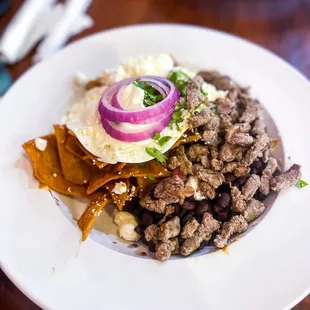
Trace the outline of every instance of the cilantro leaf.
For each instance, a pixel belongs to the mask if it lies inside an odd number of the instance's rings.
[[[148,107],[154,105],[159,102],[163,100],[163,96],[159,91],[152,87],[149,83],[141,81],[141,80],[138,79],[133,82],[133,83],[135,86],[143,90],[144,90],[144,96],[143,103],[145,107]]]
[[[156,141],[160,139],[160,135],[157,131],[152,138],[152,139]]]
[[[143,90],[145,90],[145,86],[143,82],[140,82],[142,81],[138,79],[133,82],[133,84],[137,87]]]
[[[168,136],[163,136],[165,137],[161,137],[158,141],[158,144],[161,146],[165,145],[168,141],[172,139],[172,137]]]
[[[152,175],[148,174],[147,175],[147,179],[154,182],[158,182],[157,181]]]
[[[218,115],[216,106],[211,107],[210,110],[214,113],[212,114]]]
[[[180,104],[179,103],[179,108],[177,103],[177,109],[173,112],[172,117],[168,125],[168,126],[171,130],[173,129],[173,125],[175,124],[178,131],[182,130],[181,129],[179,125],[179,123],[183,122],[183,115],[184,105]]]
[[[204,88],[202,86],[200,89],[200,93],[201,92],[203,96],[207,97],[208,95],[208,93],[202,89]]]
[[[297,181],[295,185],[297,188],[302,188],[308,185],[308,183],[300,179],[300,180]]]
[[[164,154],[162,154],[159,150],[154,147],[155,148],[146,147],[145,149],[147,153],[151,156],[155,158],[161,163],[162,163],[162,164],[166,162],[167,158]]]
[[[171,71],[168,77],[168,79],[172,82],[173,82],[180,92],[182,96],[186,96],[186,87],[189,82],[191,79],[186,73],[180,70],[174,70],[176,71]]]

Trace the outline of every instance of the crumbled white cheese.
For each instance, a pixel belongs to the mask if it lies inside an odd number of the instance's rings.
[[[136,56],[127,58],[120,66],[115,69],[108,70],[103,74],[102,79],[106,85],[110,85],[114,83],[122,80],[126,78],[145,75],[153,75],[165,77],[168,75],[169,71],[173,68],[174,64],[173,60],[170,55],[166,54],[160,54],[158,55]]]
[[[188,182],[187,180],[186,185],[192,187],[194,191],[194,199],[198,201],[200,201],[207,198],[207,197],[203,195],[199,188],[199,182],[197,178],[195,177],[190,176],[188,179]]]
[[[125,193],[127,190],[127,186],[124,182],[120,181],[122,182],[117,182],[114,187],[113,186],[112,192],[116,194],[120,194],[118,195]]]
[[[123,211],[121,211],[116,214],[114,218],[114,222],[117,224],[118,228],[118,233],[120,237],[127,241],[136,241],[139,239],[139,235],[134,231],[135,227],[139,225],[136,219],[131,213]]]
[[[43,150],[44,152],[47,146],[47,142],[48,144],[47,140],[40,138],[36,138],[35,141],[35,147],[39,150],[43,152]]]
[[[87,76],[83,73],[81,72],[77,72],[73,79],[74,85],[74,86],[81,87],[85,87],[88,81],[88,80]]]
[[[119,236],[125,240],[130,241],[134,241],[138,240],[135,235],[136,234],[138,234],[134,231],[135,227],[133,224],[129,223],[128,224],[124,224],[119,227]]]

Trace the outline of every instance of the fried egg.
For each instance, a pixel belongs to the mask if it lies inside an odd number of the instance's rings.
[[[104,87],[96,87],[85,92],[84,96],[80,97],[73,105],[68,112],[63,121],[71,131],[73,131],[80,143],[91,153],[97,157],[99,161],[114,164],[118,162],[133,163],[139,163],[146,162],[154,158],[146,152],[146,148],[155,148],[163,153],[169,150],[188,128],[188,121],[189,116],[187,111],[182,112],[184,121],[179,124],[178,130],[174,124],[171,130],[168,126],[160,134],[161,137],[168,136],[172,138],[161,147],[153,138],[138,142],[126,142],[114,139],[103,128],[98,110],[99,101],[105,89]],[[166,77],[172,68],[173,61],[169,55],[162,55],[156,56],[150,56],[133,58],[121,65],[122,69],[117,69],[111,72],[111,79],[120,78],[115,72],[123,72],[124,78],[136,76],[137,72],[141,75],[157,75]],[[208,91],[208,96],[215,100],[216,98],[223,97],[227,94],[222,91],[217,91],[213,85],[207,84],[203,87]],[[135,98],[127,94],[126,96],[135,102]],[[137,92],[137,96],[142,100],[143,96]],[[195,72],[186,71],[191,74],[189,75],[194,76]],[[165,66],[161,69],[160,65]],[[169,57],[171,61],[167,61]],[[135,105],[139,104],[136,101]]]

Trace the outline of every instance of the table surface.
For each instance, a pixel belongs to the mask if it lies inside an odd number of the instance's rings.
[[[309,78],[310,72],[310,0],[112,0],[93,0],[89,13],[95,21],[96,25],[71,39],[74,40],[99,31],[119,26],[155,22],[170,22],[194,24],[213,28],[232,33],[257,43],[271,50],[288,61]],[[39,310],[39,308],[23,295],[5,275],[0,269],[0,310]],[[27,58],[8,68],[14,80],[25,72],[31,65],[31,54]],[[4,29],[12,17],[23,2],[23,0],[12,0],[12,6],[6,14],[0,17],[0,30]],[[310,310],[310,305],[310,295],[293,309],[295,310]]]

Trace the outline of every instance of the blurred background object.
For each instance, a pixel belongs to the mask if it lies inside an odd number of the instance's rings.
[[[42,40],[33,59],[37,62],[42,60],[50,56],[58,50],[74,35],[93,25],[93,19],[85,14],[92,0],[67,0],[63,3],[60,3],[56,0],[25,0],[5,29],[0,40],[0,60],[8,64],[14,64],[26,57],[33,48]],[[0,80],[1,96],[10,85],[6,82],[10,79],[6,78],[5,80]],[[1,76],[8,75],[2,63],[2,72]],[[8,2],[6,2],[4,8],[8,9]]]
[[[99,31],[121,26],[143,23],[165,22],[185,23],[209,27],[234,34],[259,44],[272,51],[288,61],[306,76],[310,78],[310,0],[93,0],[87,14],[94,20],[94,26],[85,30],[72,38],[70,42]],[[0,270],[0,310],[39,310],[39,308],[27,299],[8,279]],[[14,65],[9,65],[8,69],[14,80],[32,66],[34,51]],[[13,17],[24,2],[23,0],[10,0],[12,6],[4,15],[0,16],[0,31],[3,31]],[[310,296],[293,309],[295,310],[310,310]],[[0,0],[0,9],[2,2],[9,2],[6,0]],[[229,46],[226,53],[229,58]],[[196,46],[199,48],[199,41]]]
[[[10,4],[9,1],[10,0],[0,0],[0,16],[4,13],[5,13],[7,9],[8,9]]]

